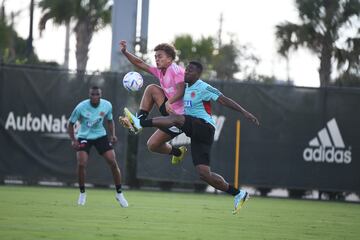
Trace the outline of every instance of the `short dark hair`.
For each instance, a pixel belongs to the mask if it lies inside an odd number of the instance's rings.
[[[191,64],[195,66],[196,66],[199,71],[199,73],[202,73],[203,69],[203,67],[201,63],[196,61],[190,61],[189,64]]]
[[[176,52],[175,47],[169,44],[165,43],[160,43],[162,44],[158,44],[154,49],[156,51],[162,50],[163,51],[174,60],[175,60],[176,56]]]
[[[101,88],[97,86],[96,86],[91,86],[90,89],[93,90],[97,90]]]

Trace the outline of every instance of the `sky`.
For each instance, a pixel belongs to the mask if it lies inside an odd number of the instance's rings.
[[[239,44],[248,46],[254,54],[260,58],[262,62],[256,67],[257,73],[275,77],[280,80],[287,80],[288,74],[296,86],[316,87],[320,86],[318,74],[319,61],[317,57],[305,49],[290,53],[289,65],[277,52],[277,43],[275,39],[275,26],[286,21],[298,23],[298,15],[293,0],[197,0],[150,0],[149,13],[148,42],[148,50],[153,49],[158,43],[167,42],[172,42],[177,35],[190,34],[195,39],[211,36],[217,38],[220,22],[220,15],[223,14],[222,33],[222,43],[228,43],[231,36],[235,38]],[[41,14],[37,8],[34,13],[34,39],[33,44],[36,52],[41,60],[56,61],[63,64],[65,43],[65,27],[53,25],[51,22],[47,23],[45,31],[40,35],[37,27]],[[111,25],[95,34],[91,42],[87,70],[97,70],[101,71],[110,69],[111,49]],[[12,11],[17,13],[14,19],[14,25],[20,37],[27,38],[29,31],[29,14],[28,7],[31,0],[5,0],[7,16]],[[75,54],[75,37],[72,33],[70,48],[70,68],[74,70],[76,65]]]

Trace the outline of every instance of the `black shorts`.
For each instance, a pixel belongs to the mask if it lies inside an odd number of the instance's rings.
[[[99,138],[88,140],[90,139],[79,138],[78,140],[80,144],[79,150],[78,148],[77,151],[85,151],[89,154],[91,147],[94,145],[98,153],[101,155],[108,151],[113,149],[112,144],[108,139],[107,136],[104,136]]]
[[[159,108],[159,112],[160,112],[162,116],[167,116],[169,115],[167,111],[166,112],[166,107],[165,105],[168,100],[166,96],[164,100],[164,101]]]
[[[210,163],[211,146],[212,146],[214,138],[215,128],[211,124],[206,122],[202,119],[186,115],[185,116],[185,122],[181,129],[187,136],[191,138],[191,150],[193,162],[195,166],[200,164],[209,165]]]
[[[175,127],[165,128],[158,128],[162,131],[166,133],[173,138],[177,136],[183,132],[178,128],[174,126]],[[165,103],[169,100],[165,97],[164,101],[160,107],[159,108],[159,112],[160,112],[162,116],[167,116],[169,115],[167,111],[166,112],[166,108]]]

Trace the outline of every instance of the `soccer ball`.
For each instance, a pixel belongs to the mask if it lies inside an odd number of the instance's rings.
[[[143,79],[141,75],[137,72],[129,72],[124,76],[123,80],[123,84],[124,88],[131,92],[137,91],[142,87],[143,83]]]

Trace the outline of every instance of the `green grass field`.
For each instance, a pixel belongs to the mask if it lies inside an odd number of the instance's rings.
[[[106,189],[87,189],[88,200],[85,206],[77,206],[78,189],[74,188],[60,188],[0,186],[0,240],[12,239],[16,240],[31,239],[77,239],[91,240],[114,239],[147,239],[195,239],[212,239],[277,239],[327,239],[360,239],[360,204],[317,201],[280,199],[253,197],[245,205],[238,215],[231,215],[233,200],[231,196],[224,195],[142,191],[129,190],[124,192],[131,206],[126,209],[121,208],[114,198],[114,191]]]

